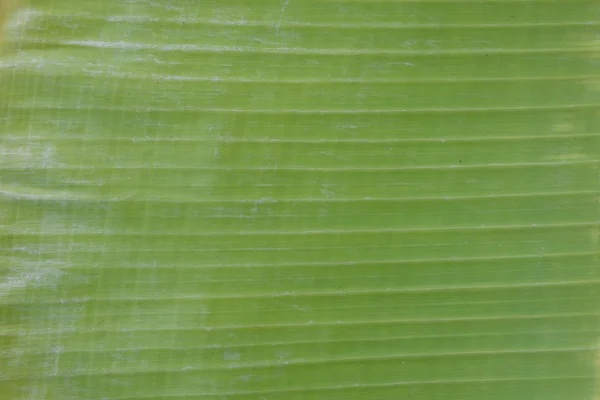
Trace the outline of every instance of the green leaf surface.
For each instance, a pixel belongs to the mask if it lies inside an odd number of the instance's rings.
[[[597,398],[600,303],[599,225],[600,171],[600,6],[597,0],[77,0],[31,0],[7,19],[0,63],[0,399],[91,400],[397,400],[591,400]]]

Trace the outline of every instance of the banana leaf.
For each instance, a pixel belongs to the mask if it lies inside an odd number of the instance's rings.
[[[596,0],[36,0],[21,4],[0,0],[4,39],[0,60],[0,399],[230,400],[448,400],[591,400],[597,397],[600,314],[599,216],[600,182],[600,6]]]

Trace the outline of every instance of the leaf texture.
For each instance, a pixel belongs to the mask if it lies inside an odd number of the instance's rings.
[[[590,400],[597,396],[597,353],[600,325],[599,212],[600,180],[600,6],[596,0],[231,0],[209,1],[163,0],[31,0],[8,18],[0,64],[0,399],[218,400],[390,400],[503,399]]]

